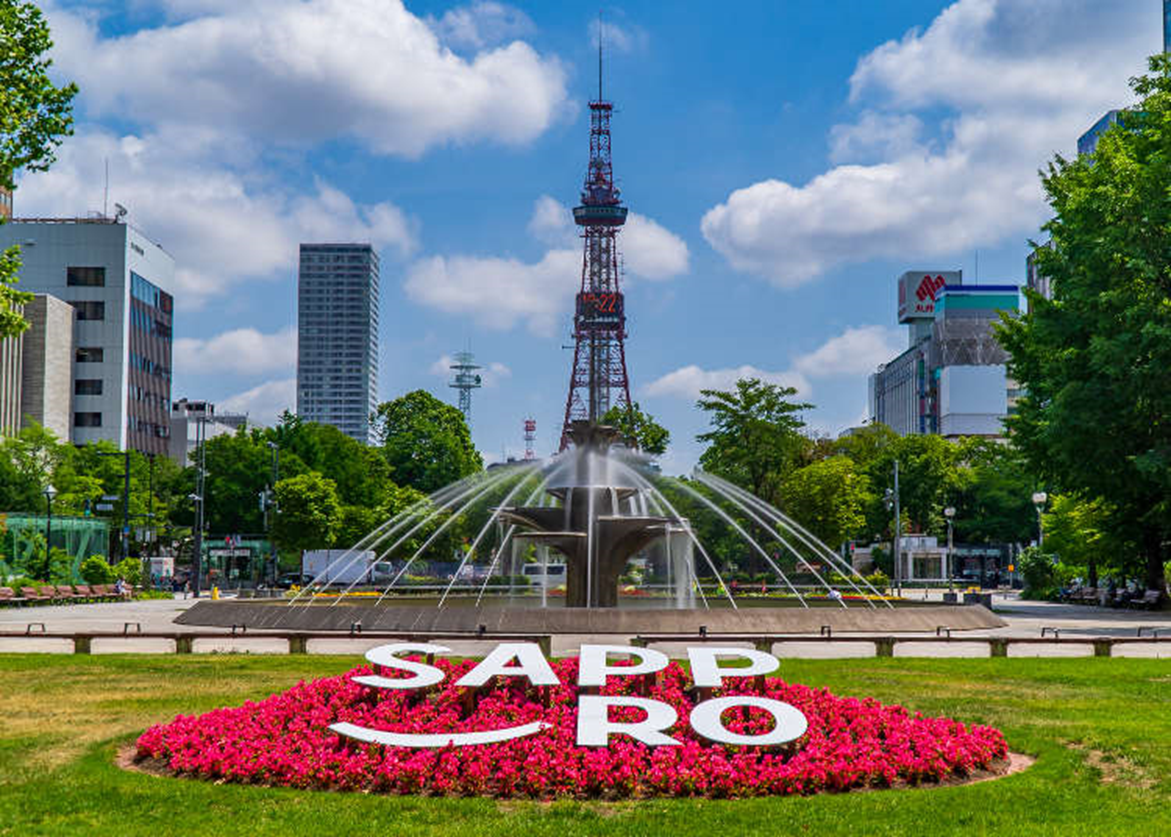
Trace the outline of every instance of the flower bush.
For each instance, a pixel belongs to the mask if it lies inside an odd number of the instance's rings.
[[[782,748],[726,746],[699,739],[686,722],[695,701],[686,672],[675,662],[656,676],[611,677],[603,693],[647,696],[673,705],[681,719],[669,733],[683,744],[652,748],[617,734],[606,749],[576,746],[577,686],[533,687],[523,678],[499,678],[469,700],[468,690],[452,684],[475,664],[437,660],[448,677],[437,686],[416,690],[379,690],[353,683],[351,676],[372,673],[369,665],[340,676],[305,682],[262,701],[177,719],[148,729],[137,741],[137,756],[179,775],[242,783],[403,794],[602,798],[665,796],[731,797],[800,794],[940,781],[1000,767],[1007,755],[1005,739],[999,730],[913,714],[898,705],[884,706],[875,700],[836,697],[827,691],[768,678],[760,691],[752,678],[730,678],[711,695],[760,694],[792,704],[806,715],[810,726],[802,738]],[[540,720],[552,725],[536,735],[496,744],[421,750],[360,743],[336,735],[327,726],[342,721],[373,728],[416,733],[481,731],[515,726]],[[726,711],[722,719],[730,731],[759,735],[771,728],[772,717],[762,710],[739,708]],[[578,660],[570,657],[552,664],[562,684],[576,684]],[[638,720],[642,714],[635,708],[620,708],[612,720]]]

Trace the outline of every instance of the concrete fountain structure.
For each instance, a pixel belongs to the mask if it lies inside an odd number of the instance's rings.
[[[719,478],[697,471],[692,481],[672,481],[673,488],[719,517],[776,576],[775,588],[789,594],[785,600],[762,600],[740,608],[706,548],[655,481],[664,481],[643,467],[614,428],[579,421],[571,427],[571,448],[545,462],[525,463],[463,480],[390,520],[353,546],[351,561],[371,550],[400,569],[379,596],[346,597],[357,583],[336,591],[317,581],[287,600],[235,600],[199,603],[177,619],[184,624],[314,631],[348,631],[358,622],[363,631],[399,631],[417,633],[617,634],[630,636],[638,633],[729,634],[849,632],[933,631],[942,626],[955,630],[999,627],[1003,621],[980,606],[892,605],[835,553],[778,510]],[[402,581],[448,527],[472,514],[486,518],[439,599],[422,605]],[[487,590],[487,580],[532,543],[561,555],[567,568],[563,603],[551,596]],[[655,599],[624,603],[619,583],[632,557],[655,549],[675,582]],[[789,557],[789,569],[745,528],[744,521],[769,535]],[[460,582],[467,567],[480,567],[483,583]],[[793,567],[810,583],[794,583]],[[420,547],[412,539],[427,533]]]

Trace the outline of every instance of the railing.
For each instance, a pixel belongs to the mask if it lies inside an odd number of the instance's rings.
[[[1145,626],[1138,628],[1135,636],[1094,636],[1061,634],[1061,629],[1045,627],[1041,636],[952,636],[949,628],[941,627],[932,635],[905,635],[837,634],[827,625],[817,634],[711,634],[702,627],[697,633],[644,634],[633,637],[631,644],[642,647],[665,643],[749,643],[759,650],[771,652],[775,645],[786,643],[822,643],[829,647],[843,643],[872,643],[877,657],[893,657],[896,644],[987,644],[990,657],[1007,657],[1009,646],[1066,646],[1071,645],[1092,646],[1094,656],[1110,657],[1116,645],[1171,643],[1171,630]],[[289,654],[308,654],[310,640],[360,639],[423,642],[448,641],[525,641],[537,643],[548,657],[552,654],[552,635],[487,631],[483,625],[476,631],[434,633],[363,631],[360,622],[353,622],[347,631],[250,631],[243,625],[234,626],[228,631],[143,631],[140,622],[124,623],[122,631],[48,631],[42,622],[27,623],[24,631],[0,631],[0,639],[34,640],[59,639],[72,642],[74,654],[90,654],[94,640],[171,640],[174,644],[174,653],[185,654],[194,653],[196,640],[280,640],[286,642]]]

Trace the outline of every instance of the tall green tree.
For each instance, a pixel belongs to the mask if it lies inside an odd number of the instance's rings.
[[[799,413],[812,408],[812,404],[790,400],[797,394],[796,389],[763,382],[755,378],[738,380],[731,391],[702,390],[697,406],[707,414],[712,429],[697,436],[697,440],[708,445],[698,461],[705,470],[728,479],[771,503],[777,499],[777,489],[789,472],[795,468],[809,440],[801,432],[805,425]]]
[[[940,535],[945,529],[942,510],[953,500],[962,484],[957,466],[961,453],[955,444],[935,435],[910,435],[898,439],[882,448],[872,461],[866,471],[874,491],[867,510],[868,529],[874,533],[893,532],[893,516],[885,507],[882,496],[886,488],[893,488],[894,461],[898,459],[900,509],[904,531],[916,531]]]
[[[639,404],[635,402],[629,409],[616,405],[606,412],[602,419],[602,424],[613,426],[619,429],[625,437],[633,439],[642,452],[654,455],[664,454],[670,441],[670,432],[656,421],[653,416],[642,411]]]
[[[786,513],[809,530],[828,546],[835,549],[846,540],[863,533],[866,524],[865,509],[871,498],[868,477],[858,469],[850,458],[840,455],[817,461],[795,471],[785,479],[780,488],[781,506]]]
[[[78,89],[72,83],[57,87],[48,75],[51,62],[46,56],[52,45],[48,25],[37,6],[26,0],[0,0],[0,187],[10,190],[15,188],[14,178],[19,171],[45,171],[55,158],[55,149],[65,136],[72,134],[71,103]],[[0,338],[22,333],[29,326],[16,307],[31,301],[31,295],[14,290],[20,263],[18,245],[0,253]]]
[[[295,551],[333,546],[341,529],[343,521],[343,511],[338,499],[334,482],[315,472],[311,472],[282,480],[276,484],[275,491],[276,502],[280,510],[273,525],[273,538],[281,549]]]
[[[379,451],[361,443],[332,426],[313,422],[305,422],[287,413],[275,428],[264,433],[257,441],[275,440],[279,447],[282,462],[291,455],[296,456],[306,469],[319,472],[335,482],[340,500],[345,504],[374,508],[383,502],[387,491],[392,485],[389,465]]]
[[[397,485],[408,486],[428,494],[449,484],[483,469],[483,462],[472,441],[469,430],[462,414],[458,409],[439,400],[424,390],[416,390],[392,401],[379,404],[372,419],[372,428],[391,471],[391,477]]]
[[[1165,589],[1164,563],[1171,534],[1171,293],[1171,81],[1171,59],[1163,54],[1150,59],[1151,74],[1131,80],[1140,104],[1120,114],[1119,125],[1102,134],[1093,157],[1055,158],[1041,177],[1054,216],[1045,226],[1052,243],[1037,249],[1038,269],[1051,281],[1052,301],[1030,294],[1031,311],[1019,319],[1005,319],[999,338],[1010,354],[1009,372],[1027,391],[1008,423],[1014,440],[1052,489],[1104,500],[1114,509],[1111,525],[1116,533],[1134,532],[1140,548],[1135,567],[1150,589]]]

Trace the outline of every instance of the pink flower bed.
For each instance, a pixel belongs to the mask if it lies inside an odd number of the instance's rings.
[[[352,675],[372,673],[369,665],[340,676],[303,683],[264,700],[150,727],[137,741],[137,757],[181,775],[243,783],[408,794],[551,797],[744,796],[800,794],[966,778],[976,770],[997,770],[1007,756],[1006,740],[997,729],[926,717],[872,699],[838,698],[827,691],[768,678],[763,695],[792,704],[806,715],[810,726],[802,738],[783,748],[733,747],[699,740],[685,721],[695,703],[685,671],[674,662],[654,680],[641,677],[612,678],[604,693],[648,696],[675,706],[681,720],[669,733],[683,742],[681,746],[648,747],[623,736],[612,736],[608,749],[576,746],[577,687],[569,685],[536,689],[520,678],[499,678],[494,688],[481,690],[473,705],[463,699],[467,690],[451,685],[474,665],[437,660],[435,664],[449,673],[442,685],[415,691],[373,689],[351,682]],[[542,721],[552,726],[535,735],[496,744],[434,750],[420,750],[359,743],[338,736],[327,727],[342,720],[370,728],[417,733],[482,731]],[[722,716],[731,731],[760,734],[771,728],[772,717],[760,710],[733,709]],[[758,694],[751,678],[734,678],[714,694]],[[576,683],[577,658],[552,663],[563,685]],[[612,720],[638,720],[641,713],[624,707]]]

